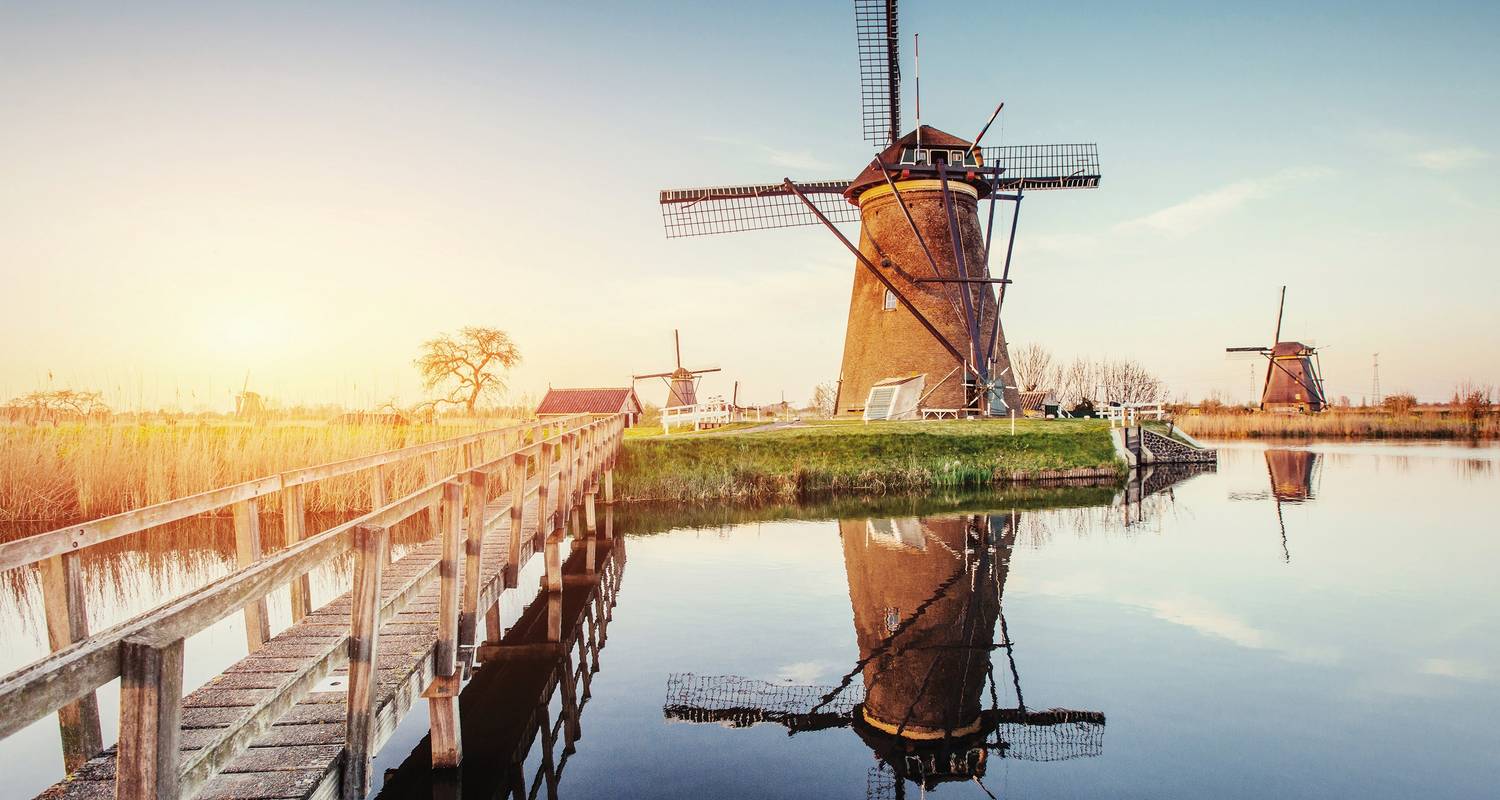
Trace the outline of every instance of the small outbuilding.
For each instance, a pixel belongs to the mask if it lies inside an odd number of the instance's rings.
[[[1019,411],[1022,416],[1028,418],[1058,418],[1060,414],[1060,402],[1055,393],[1049,390],[1037,390],[1019,392],[1020,406]]]
[[[605,416],[623,413],[627,415],[627,428],[639,422],[642,406],[633,388],[622,388],[550,388],[537,408],[536,415],[540,419],[586,414]]]
[[[863,421],[914,419],[921,418],[920,404],[925,380],[925,373],[887,378],[876,382],[870,389],[863,412]]]

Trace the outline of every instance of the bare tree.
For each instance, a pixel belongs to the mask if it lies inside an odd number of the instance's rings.
[[[819,414],[825,417],[832,417],[836,411],[835,407],[837,391],[835,384],[831,382],[825,382],[816,386],[809,405]]]
[[[91,390],[58,389],[34,391],[13,399],[5,406],[16,415],[33,423],[48,421],[55,425],[62,419],[106,418],[110,413],[110,409],[102,400],[102,392]]]
[[[1394,415],[1405,415],[1413,412],[1417,404],[1417,398],[1411,393],[1395,393],[1385,396],[1382,403],[1383,407]]]
[[[494,328],[469,326],[461,329],[457,335],[443,334],[424,343],[421,355],[415,361],[428,391],[447,386],[447,394],[436,401],[463,405],[467,413],[472,414],[481,398],[497,398],[505,388],[501,373],[520,362],[521,355],[506,332]]]
[[[1053,369],[1053,356],[1050,351],[1035,343],[1031,343],[1011,351],[1011,367],[1018,391],[1029,392],[1051,387],[1058,379],[1058,372]]]
[[[1079,356],[1058,372],[1060,387],[1059,398],[1065,407],[1073,407],[1086,400],[1097,404],[1141,402],[1146,403],[1162,400],[1166,390],[1161,380],[1138,362],[1130,359],[1105,359],[1095,360]]]

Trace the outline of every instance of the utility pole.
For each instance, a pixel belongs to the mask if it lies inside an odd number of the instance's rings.
[[[1371,406],[1379,406],[1382,402],[1379,375],[1379,371],[1378,352],[1373,355],[1373,370],[1372,379]]]

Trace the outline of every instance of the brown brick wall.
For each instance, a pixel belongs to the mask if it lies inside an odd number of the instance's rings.
[[[963,374],[956,359],[900,303],[894,311],[884,311],[885,287],[861,265],[856,264],[841,372],[839,413],[860,413],[873,384],[885,378],[914,373],[926,373],[924,390],[933,392],[923,403],[923,407],[952,408],[964,406]],[[913,278],[932,277],[932,269],[893,195],[886,194],[863,203],[860,249],[955,347],[966,352],[969,345],[960,298],[961,284],[914,283]],[[949,222],[940,191],[902,188],[902,195],[942,277],[957,277]],[[962,244],[971,276],[978,275],[983,266],[983,236],[975,198],[954,191]],[[985,285],[968,286],[981,320],[980,333],[986,340],[996,312],[992,294]],[[1002,331],[996,371],[1007,370],[1010,362]],[[1007,388],[1004,399],[1013,407],[1020,406],[1016,390]]]

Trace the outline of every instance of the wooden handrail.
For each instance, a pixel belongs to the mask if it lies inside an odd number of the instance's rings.
[[[149,634],[154,639],[185,639],[315,568],[318,564],[346,553],[350,546],[348,534],[358,525],[389,527],[425,510],[442,497],[444,483],[459,477],[451,474],[370,512],[293,543],[277,553],[240,568],[212,583],[72,644],[0,678],[0,738],[4,738],[120,676],[122,641]],[[492,431],[497,432],[529,428],[559,429],[531,444],[515,447],[486,464],[493,465],[509,461],[524,452],[592,426],[614,423],[614,419],[580,415],[561,421],[533,422]],[[248,498],[232,493],[214,498],[222,507]],[[256,484],[250,482],[187,498],[191,500]],[[173,501],[127,514],[149,511],[183,501]]]
[[[576,415],[558,420],[524,422],[385,452],[292,470],[136,509],[0,544],[0,571],[16,568],[69,552],[75,552],[122,536],[231,506],[236,503],[273,494],[283,489],[464,446],[491,436],[590,419],[589,415]]]

